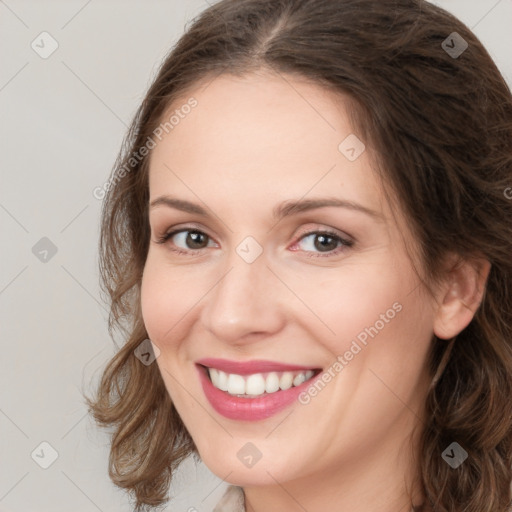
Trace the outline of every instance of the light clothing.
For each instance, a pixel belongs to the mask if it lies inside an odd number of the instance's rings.
[[[213,511],[214,512],[245,512],[245,499],[242,487],[239,487],[231,485],[227,489],[225,493],[217,504]]]

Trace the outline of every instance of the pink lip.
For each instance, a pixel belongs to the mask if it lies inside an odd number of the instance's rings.
[[[262,395],[261,398],[245,398],[233,396],[214,387],[207,373],[205,366],[217,368],[221,370],[241,375],[252,373],[262,373],[270,371],[287,371],[312,369],[307,367],[286,365],[261,361],[254,361],[247,363],[237,363],[224,360],[213,359],[209,360],[204,359],[196,365],[204,393],[214,410],[225,417],[230,419],[242,421],[256,421],[268,418],[276,414],[295,402],[302,391],[311,386],[315,377],[296,387],[292,387],[287,390]],[[217,365],[218,360],[230,364]],[[254,367],[258,370],[247,370]],[[229,371],[224,369],[230,367]]]
[[[256,360],[244,362],[240,362],[223,359],[213,358],[206,358],[196,361],[196,364],[221,370],[227,373],[242,375],[247,375],[257,373],[292,371],[302,371],[313,370],[315,367],[310,367],[286,364],[271,361],[261,360]]]

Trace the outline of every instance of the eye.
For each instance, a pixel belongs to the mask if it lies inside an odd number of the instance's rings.
[[[157,243],[163,244],[169,241],[171,242],[171,246],[175,246],[176,248],[171,247],[171,249],[179,253],[185,253],[199,250],[216,245],[210,238],[208,235],[201,231],[196,229],[181,229],[179,230],[175,230],[165,234],[157,240]]]
[[[354,245],[353,241],[344,238],[334,231],[327,230],[308,232],[300,238],[289,250],[295,251],[297,247],[304,252],[309,253],[307,257],[326,257],[336,255]],[[156,243],[163,244],[170,242],[170,249],[179,254],[190,254],[209,247],[216,247],[217,245],[208,235],[200,230],[193,228],[183,228],[168,232],[156,240]]]
[[[305,234],[293,247],[302,245],[302,250],[311,253],[307,256],[319,257],[335,255],[349,247],[353,246],[354,242],[341,237],[338,233],[327,230],[316,231]]]

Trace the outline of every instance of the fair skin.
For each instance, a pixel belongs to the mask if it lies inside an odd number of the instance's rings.
[[[161,204],[150,208],[151,241],[142,281],[142,312],[148,335],[161,352],[157,362],[168,391],[205,464],[218,476],[244,488],[247,511],[320,511],[336,509],[341,512],[409,512],[412,503],[407,491],[412,485],[415,505],[423,500],[410,480],[416,469],[411,459],[417,455],[417,437],[409,444],[412,429],[421,423],[429,376],[424,365],[433,333],[446,340],[460,332],[471,320],[478,305],[490,265],[484,262],[456,266],[431,298],[414,271],[403,240],[414,241],[403,216],[393,217],[374,173],[369,148],[351,163],[337,148],[342,139],[354,132],[341,97],[296,77],[261,72],[241,77],[221,75],[205,88],[197,86],[183,101],[175,102],[170,110],[178,108],[192,95],[199,105],[164,137],[152,151],[150,169],[150,202],[164,195],[188,201],[207,209],[207,216],[189,213]],[[307,405],[296,402],[274,416],[257,421],[230,420],[214,410],[203,392],[194,363],[200,358],[213,357],[242,361],[262,359],[326,369],[350,348],[357,335],[375,323],[397,302],[402,308]],[[278,222],[272,218],[273,208],[285,201],[329,197],[351,201],[374,211],[375,216],[353,209],[331,206],[290,214]],[[254,238],[264,251],[253,263],[246,263],[235,250],[248,235]],[[155,241],[173,227],[204,232],[203,249],[186,242],[187,231],[159,244]],[[335,240],[324,253],[314,233],[327,229],[355,242],[349,247]],[[236,454],[249,441],[263,454],[256,464],[248,468]]]

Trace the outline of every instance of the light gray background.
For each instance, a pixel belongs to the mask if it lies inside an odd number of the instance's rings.
[[[25,512],[87,512],[132,510],[125,494],[112,485],[107,475],[108,439],[89,419],[79,391],[99,376],[99,371],[115,351],[106,328],[107,309],[100,301],[96,255],[101,202],[91,192],[106,182],[127,126],[165,54],[184,31],[185,24],[208,5],[205,0],[132,0],[46,1],[0,0],[0,128],[1,154],[0,221],[3,244],[0,268],[1,345],[0,396],[0,511]],[[512,81],[512,0],[445,0],[434,2],[452,12],[474,30],[493,57],[510,85]],[[187,461],[175,483],[176,497],[166,510],[185,512],[192,506],[200,512],[209,511],[227,486],[200,464]],[[49,39],[41,43],[39,34],[46,30],[58,43],[57,51],[44,60],[30,45],[39,44],[40,52],[51,47]],[[58,248],[56,254],[36,257],[32,248],[45,236]],[[42,469],[31,457],[41,461],[50,456],[49,449],[37,447],[45,440],[58,452],[58,457],[48,469]]]

